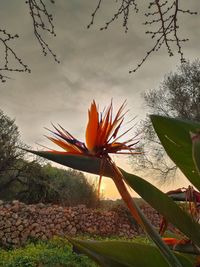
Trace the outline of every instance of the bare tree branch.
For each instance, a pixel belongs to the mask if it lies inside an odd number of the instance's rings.
[[[56,55],[49,46],[43,35],[47,32],[48,33],[53,36],[56,36],[53,23],[53,16],[49,12],[46,7],[44,0],[27,0],[24,2],[28,5],[30,14],[32,18],[33,24],[34,34],[42,48],[42,53],[46,56],[48,53],[53,56],[54,60],[58,63],[60,63]],[[8,72],[26,72],[30,73],[31,71],[30,69],[15,52],[10,45],[9,42],[19,37],[17,33],[13,35],[7,32],[7,30],[0,28],[0,43],[2,46],[4,51],[3,58],[2,62],[0,66],[0,81],[5,83],[7,79],[11,78],[5,74]],[[48,0],[53,4],[54,4],[54,0]]]
[[[153,30],[147,30],[145,34],[150,35],[151,39],[155,39],[155,43],[152,48],[147,51],[146,54],[135,68],[129,71],[129,73],[136,72],[153,52],[157,52],[161,47],[166,46],[167,50],[170,57],[173,56],[175,51],[180,55],[180,60],[183,64],[185,60],[182,49],[181,43],[185,42],[189,40],[188,38],[179,38],[179,31],[178,18],[179,14],[197,15],[197,11],[193,12],[190,10],[185,10],[180,8],[179,5],[180,0],[165,0],[167,1],[159,0],[155,0],[153,1],[148,1],[149,5],[148,6],[149,12],[144,14],[147,19],[143,24],[153,28]],[[116,0],[117,5],[120,1],[120,4],[117,11],[114,15],[100,30],[107,30],[111,23],[118,19],[121,15],[123,18],[123,27],[125,27],[125,32],[129,31],[128,30],[128,24],[129,14],[132,6],[136,13],[139,12],[138,6],[136,0]],[[92,14],[92,18],[90,24],[89,22],[88,28],[93,25],[94,19],[102,4],[102,0],[99,0],[97,6],[95,10]]]
[[[45,40],[43,35],[45,32],[55,37],[56,35],[54,28],[53,22],[53,18],[52,14],[50,14],[46,7],[45,2],[44,0],[26,0],[25,3],[28,4],[33,23],[34,34],[38,41],[42,49],[44,55],[45,57],[48,53],[53,56],[54,60],[58,63],[60,63],[60,61],[58,60],[56,55],[49,46],[47,42]],[[56,2],[53,0],[48,0],[53,4]]]
[[[13,72],[11,71],[18,72],[29,72],[30,74],[30,70],[28,67],[16,53],[12,48],[9,42],[19,37],[17,34],[11,35],[13,34],[8,33],[7,30],[3,29],[0,29],[0,42],[3,49],[1,50],[4,50],[4,57],[0,66],[0,78],[1,82],[6,82],[6,80],[10,78],[5,74],[8,72]],[[17,63],[17,66],[15,67],[16,64],[14,63]]]
[[[151,54],[158,51],[161,47],[166,46],[169,56],[173,56],[175,51],[180,55],[181,62],[185,62],[181,44],[184,42],[188,41],[188,38],[180,38],[179,34],[180,32],[178,21],[180,15],[196,15],[198,12],[193,12],[189,9],[185,10],[180,7],[180,0],[151,0],[147,1],[149,11],[143,15],[148,19],[143,23],[150,28],[145,33],[155,40],[153,47],[148,50],[145,55],[136,67],[128,72],[132,73],[138,70]],[[45,57],[49,53],[58,64],[60,62],[55,53],[50,47],[46,39],[48,34],[55,37],[56,36],[53,22],[53,17],[47,8],[46,5],[48,1],[52,4],[55,4],[54,0],[24,0],[28,7],[31,18],[32,18],[34,35],[42,49],[42,51]],[[25,64],[12,48],[9,43],[12,39],[18,38],[18,34],[12,35],[2,28],[0,30],[0,42],[4,50],[2,63],[0,65],[0,81],[3,82],[10,78],[5,74],[10,71],[21,72],[30,72],[30,68]],[[105,24],[100,30],[107,30],[110,25],[120,18],[122,18],[122,25],[127,34],[129,19],[131,12],[137,13],[140,11],[138,7],[139,0],[114,0],[117,6],[117,10],[114,14]],[[97,0],[97,4],[91,16],[91,20],[87,27],[90,28],[94,23],[95,18],[100,9],[103,4],[103,0]],[[14,68],[13,64],[18,66]]]
[[[128,30],[128,24],[129,14],[131,7],[136,13],[139,11],[136,0],[120,0],[121,2],[119,6],[117,11],[111,19],[105,23],[105,26],[100,28],[100,30],[106,30],[109,26],[110,24],[116,20],[121,16],[122,16],[123,20],[123,24],[122,24],[125,29],[126,34]],[[102,2],[102,0],[99,0],[97,6],[95,10],[92,14],[91,16],[92,16],[91,22],[89,23],[87,27],[89,28],[94,24],[94,20],[95,16],[100,8],[100,6]],[[115,1],[118,2],[120,1]]]

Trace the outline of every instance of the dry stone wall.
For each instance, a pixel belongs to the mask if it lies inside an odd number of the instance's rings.
[[[112,236],[114,235],[127,237],[131,238],[142,233],[142,229],[132,222],[125,216],[122,216],[114,211],[102,211],[86,208],[83,204],[75,207],[65,207],[54,205],[45,205],[41,203],[34,205],[26,205],[18,201],[14,201],[7,203],[0,201],[0,243],[4,246],[19,246],[25,243],[29,239],[37,239],[46,240],[56,235],[59,236],[65,236],[70,235],[74,236],[84,234],[107,236]],[[151,208],[145,205],[142,208],[152,223],[156,226],[158,226],[160,219],[158,214]]]

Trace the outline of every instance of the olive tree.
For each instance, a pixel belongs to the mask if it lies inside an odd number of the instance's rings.
[[[176,173],[177,168],[169,159],[163,149],[154,131],[149,119],[148,114],[157,114],[165,116],[186,119],[191,120],[200,121],[200,61],[196,59],[193,63],[188,62],[181,64],[175,72],[171,72],[165,76],[163,81],[160,85],[158,89],[152,89],[143,94],[145,105],[148,110],[147,118],[143,120],[138,128],[138,132],[142,133],[141,144],[144,153],[139,156],[132,159],[132,163],[137,170],[150,171],[154,176],[161,177],[165,180],[170,178],[173,178]]]

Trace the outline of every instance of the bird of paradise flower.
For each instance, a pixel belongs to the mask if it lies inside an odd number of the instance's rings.
[[[85,135],[86,143],[81,142],[75,138],[65,129],[59,125],[59,128],[53,125],[55,131],[50,131],[53,133],[54,137],[45,136],[50,140],[57,145],[64,149],[64,153],[69,154],[79,155],[86,156],[97,157],[101,159],[100,175],[99,179],[98,194],[99,197],[100,188],[103,172],[106,162],[108,162],[116,173],[121,176],[119,170],[112,160],[109,154],[141,154],[135,146],[139,142],[135,140],[136,136],[127,140],[123,142],[119,142],[119,139],[128,133],[132,128],[132,127],[127,130],[118,136],[118,134],[120,129],[123,125],[124,119],[126,112],[124,111],[126,103],[126,101],[122,104],[114,118],[113,117],[113,106],[112,102],[104,112],[99,113],[97,106],[95,101],[93,101],[89,110],[88,111],[88,122]],[[51,150],[51,152],[55,153],[59,153],[59,151]]]
[[[97,106],[95,101],[93,101],[89,110],[88,111],[88,122],[85,135],[86,143],[81,142],[72,136],[69,132],[59,125],[60,129],[59,129],[53,125],[56,132],[50,130],[56,137],[46,137],[65,150],[65,153],[85,155],[88,156],[92,156],[101,158],[111,153],[120,154],[137,154],[141,152],[134,152],[137,148],[133,147],[138,143],[138,141],[134,142],[135,137],[123,142],[118,141],[121,137],[128,133],[133,127],[130,128],[122,134],[118,136],[118,133],[123,123],[125,114],[124,110],[126,103],[126,101],[122,104],[114,118],[113,117],[113,106],[112,102],[104,112],[99,113]]]

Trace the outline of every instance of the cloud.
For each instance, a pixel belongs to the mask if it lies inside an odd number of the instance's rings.
[[[97,16],[95,25],[88,30],[86,26],[89,22],[96,3],[88,0],[83,2],[79,0],[67,1],[61,0],[51,7],[54,18],[57,36],[55,39],[48,39],[52,48],[61,59],[61,65],[56,65],[51,57],[43,57],[41,50],[33,35],[32,22],[28,12],[28,8],[23,2],[3,1],[0,13],[4,25],[13,32],[19,33],[22,39],[16,42],[15,48],[24,61],[29,63],[32,70],[30,75],[22,73],[11,74],[13,80],[8,80],[6,84],[1,86],[1,92],[0,107],[11,115],[15,117],[24,131],[31,120],[36,128],[26,133],[37,137],[37,131],[40,124],[56,119],[63,121],[72,115],[83,119],[84,111],[93,97],[103,104],[113,97],[118,105],[125,99],[128,99],[129,105],[138,116],[144,116],[142,104],[141,92],[157,87],[166,72],[174,68],[177,63],[177,57],[170,61],[166,53],[166,49],[162,49],[159,53],[152,55],[143,67],[134,75],[129,75],[128,70],[134,67],[152,45],[150,41],[144,34],[145,28],[140,23],[145,19],[140,15],[130,17],[129,34],[124,34],[120,21],[113,25],[106,31],[99,31],[99,27],[113,14],[114,7],[111,3],[102,5],[102,9]],[[194,25],[196,19],[192,17],[184,26],[185,32],[189,29],[190,38],[198,38]],[[195,56],[193,51],[197,51],[197,43],[191,41],[187,49],[188,56]],[[192,9],[199,8],[199,3],[193,4]],[[76,128],[75,123],[70,122],[69,126]],[[147,3],[141,2],[142,7]]]
[[[49,127],[51,122],[60,123],[78,137],[84,140],[84,129],[87,119],[87,109],[92,99],[96,99],[103,108],[113,96],[114,102],[118,107],[126,98],[132,115],[138,115],[139,119],[145,116],[145,111],[141,94],[146,90],[156,88],[166,73],[174,69],[179,62],[177,55],[172,59],[167,56],[166,48],[161,49],[157,54],[152,55],[137,73],[131,76],[128,71],[136,66],[146,51],[152,47],[152,41],[144,34],[145,28],[141,23],[145,20],[142,15],[131,15],[129,25],[129,31],[127,35],[122,28],[120,19],[106,31],[99,31],[100,27],[111,17],[114,11],[114,7],[111,2],[104,4],[96,18],[94,26],[88,30],[87,25],[91,18],[91,14],[96,6],[96,1],[82,0],[68,1],[64,0],[56,1],[55,6],[49,6],[52,11],[57,34],[56,38],[51,38],[46,35],[49,45],[61,60],[61,64],[56,64],[50,56],[45,57],[41,54],[41,49],[33,34],[32,22],[28,12],[28,8],[23,1],[15,1],[9,0],[1,2],[0,17],[1,26],[13,33],[19,33],[20,37],[12,46],[24,61],[32,68],[32,74],[18,73],[9,73],[12,78],[0,86],[0,108],[10,116],[15,118],[22,134],[22,138],[28,145],[33,145],[37,142],[43,143],[44,126]],[[198,55],[199,45],[199,37],[196,17],[185,19],[181,25],[183,37],[190,37],[188,44],[184,44],[188,58],[192,59]],[[200,1],[193,1],[191,9],[200,10]],[[145,1],[140,1],[141,8],[147,5]],[[184,0],[180,3],[187,7],[188,1]]]

